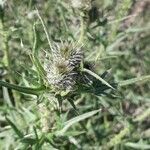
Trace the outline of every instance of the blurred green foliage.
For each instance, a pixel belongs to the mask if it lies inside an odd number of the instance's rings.
[[[24,87],[31,87],[30,92],[31,95],[21,93],[10,88],[8,90],[0,81],[0,150],[28,150],[33,149],[37,150],[62,149],[104,150],[112,149],[116,150],[145,149],[150,149],[150,112],[149,108],[150,104],[150,86],[149,82],[150,68],[150,53],[149,49],[150,39],[149,5],[149,1],[115,0],[102,0],[88,1],[84,0],[73,2],[73,0],[25,0],[21,1],[15,0],[0,0],[0,80]],[[39,78],[39,70],[36,68],[33,57],[33,49],[38,52],[38,59],[43,64],[43,52],[49,50],[48,42],[43,28],[37,14],[38,9],[44,21],[52,41],[59,42],[62,40],[79,40],[81,30],[85,31],[83,38],[85,61],[88,67],[102,77],[106,77],[107,82],[112,83],[112,81],[119,83],[118,90],[100,94],[97,93],[104,90],[96,81],[95,84],[96,89],[94,94],[86,93],[82,92],[74,97],[73,103],[64,100],[62,104],[62,112],[58,113],[53,107],[59,105],[47,88],[41,95],[39,88],[42,82]],[[41,128],[41,120],[44,125],[50,124],[51,128],[50,131],[44,132]],[[37,42],[34,46],[35,39],[34,24],[35,26]],[[84,29],[81,29],[81,18],[83,19]],[[82,5],[82,8],[77,8],[79,1]],[[43,115],[49,118],[42,118]],[[34,96],[38,93],[39,96]]]

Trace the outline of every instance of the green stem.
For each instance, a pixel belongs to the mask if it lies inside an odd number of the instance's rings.
[[[41,63],[38,58],[37,42],[37,36],[36,27],[36,23],[35,25],[34,23],[33,28],[34,34],[33,32],[34,36],[34,42],[32,50],[33,52],[33,58],[32,56],[33,62],[34,64],[37,69],[40,82],[41,83],[43,83],[42,77],[46,76],[45,75],[45,72],[41,64]]]
[[[78,43],[81,44],[83,43],[84,35],[85,31],[84,27],[85,29],[84,24],[84,20],[82,16],[81,18],[81,24],[80,31],[80,35]]]
[[[46,26],[44,21],[41,16],[37,8],[37,14],[41,22],[45,33],[48,41],[48,43],[50,47],[51,50],[52,48],[52,46],[49,34]]]
[[[3,86],[17,91],[20,92],[28,94],[37,95],[39,95],[41,91],[42,91],[46,88],[43,86],[42,86],[38,88],[30,88],[16,85],[8,83],[9,82],[5,82],[0,80],[0,86]]]

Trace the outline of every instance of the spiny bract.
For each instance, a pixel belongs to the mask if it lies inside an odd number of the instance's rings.
[[[79,72],[78,73],[80,65],[80,64],[83,58],[82,44],[80,47],[78,43],[68,42],[62,42],[60,43],[53,43],[51,50],[51,57],[45,60],[44,67],[45,70],[47,75],[47,80],[50,85],[57,89],[68,90],[72,90],[74,85],[75,85]]]

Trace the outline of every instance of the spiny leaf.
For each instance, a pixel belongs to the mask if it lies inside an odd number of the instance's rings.
[[[90,70],[89,70],[85,68],[84,67],[83,71],[91,75],[100,81],[104,84],[111,88],[112,89],[116,90],[112,87],[112,86],[99,76]]]
[[[10,89],[16,90],[23,93],[29,94],[38,95],[41,90],[42,92],[45,88],[44,87],[34,88],[20,86],[8,83],[9,82],[5,82],[0,80],[0,86],[2,86],[6,87]]]

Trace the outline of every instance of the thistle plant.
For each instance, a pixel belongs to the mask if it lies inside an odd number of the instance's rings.
[[[138,26],[120,30],[120,27],[124,20],[132,16],[123,16],[131,12],[131,4],[136,3],[130,0],[126,1],[113,1],[109,0],[105,1],[93,0],[72,0],[64,1],[58,0],[40,1],[10,1],[0,1],[0,36],[0,71],[0,98],[0,149],[18,149],[25,150],[29,149],[40,150],[58,149],[62,150],[69,149],[107,149],[150,149],[149,141],[149,117],[150,113],[149,104],[149,84],[143,84],[150,81],[149,69],[148,36],[148,32],[149,26],[139,17]],[[149,19],[149,14],[146,18]],[[38,2],[39,5],[35,6]]]
[[[78,47],[78,43],[76,43],[70,42],[72,43],[64,42],[66,43],[61,42],[61,44],[54,43],[51,50],[51,55],[50,57],[47,53],[47,56],[49,56],[44,62],[44,68],[46,72],[46,78],[49,84],[50,85],[54,88],[58,90],[73,90],[74,87],[75,89],[75,85],[80,75],[80,65],[82,61],[83,63],[83,54],[82,45]]]

